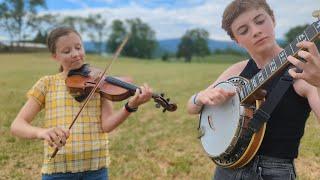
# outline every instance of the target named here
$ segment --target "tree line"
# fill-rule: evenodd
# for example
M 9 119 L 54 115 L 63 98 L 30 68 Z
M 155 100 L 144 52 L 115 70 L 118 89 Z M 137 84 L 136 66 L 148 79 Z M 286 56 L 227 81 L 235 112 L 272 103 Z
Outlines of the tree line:
M 95 47 L 99 53 L 108 51 L 113 53 L 127 34 L 130 34 L 130 38 L 121 55 L 131 57 L 150 59 L 153 58 L 153 54 L 158 46 L 155 32 L 148 24 L 137 18 L 122 20 L 114 20 L 109 27 L 107 21 L 101 14 L 92 14 L 87 17 L 73 16 L 65 16 L 57 14 L 38 14 L 38 9 L 46 9 L 46 0 L 4 0 L 0 5 L 0 28 L 7 33 L 11 42 L 24 42 L 28 39 L 33 42 L 45 43 L 49 31 L 54 28 L 60 26 L 67 26 L 72 27 L 90 39 L 94 43 Z M 193 56 L 198 56 L 203 57 L 211 54 L 208 44 L 209 38 L 209 33 L 205 29 L 195 28 L 186 31 L 184 35 L 180 39 L 177 51 L 174 55 L 164 52 L 161 59 L 166 60 L 171 56 L 178 58 L 184 58 L 186 62 L 190 62 Z M 293 27 L 285 35 L 286 43 L 291 42 L 298 34 L 302 32 L 307 25 Z M 215 53 L 238 53 L 231 49 L 219 50 Z M 104 49 L 104 44 L 107 44 L 108 49 Z M 320 47 L 319 42 L 316 44 Z

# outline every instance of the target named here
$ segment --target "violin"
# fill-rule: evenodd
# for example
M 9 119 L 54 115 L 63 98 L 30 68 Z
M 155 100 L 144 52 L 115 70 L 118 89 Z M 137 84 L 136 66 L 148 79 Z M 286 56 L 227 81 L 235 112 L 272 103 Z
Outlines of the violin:
M 90 67 L 89 64 L 84 64 L 81 68 L 74 70 L 69 71 L 68 75 L 65 81 L 69 91 L 72 96 L 79 102 L 81 102 L 87 98 L 87 97 L 98 82 L 98 79 L 102 73 L 101 70 L 93 67 Z M 136 89 L 141 89 L 132 83 L 132 78 L 126 77 L 121 77 L 123 78 L 118 77 L 106 76 L 108 77 L 103 77 L 104 79 L 102 83 L 97 87 L 96 92 L 100 94 L 100 96 L 108 99 L 112 101 L 121 101 L 126 99 L 135 94 Z M 174 103 L 171 103 L 169 98 L 165 99 L 164 93 L 159 94 L 153 93 L 151 98 L 153 98 L 157 108 L 163 107 L 163 112 L 168 111 L 172 112 L 176 110 L 178 106 Z

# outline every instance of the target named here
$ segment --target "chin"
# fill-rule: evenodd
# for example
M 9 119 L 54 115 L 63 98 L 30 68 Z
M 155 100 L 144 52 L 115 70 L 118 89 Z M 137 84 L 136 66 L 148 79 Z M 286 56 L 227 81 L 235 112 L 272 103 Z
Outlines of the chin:
M 79 63 L 74 65 L 69 69 L 72 70 L 78 69 L 82 67 L 83 63 Z
M 256 46 L 255 48 L 257 52 L 261 53 L 271 51 L 273 47 L 274 46 L 270 43 L 265 43 L 263 44 L 259 45 L 261 46 Z

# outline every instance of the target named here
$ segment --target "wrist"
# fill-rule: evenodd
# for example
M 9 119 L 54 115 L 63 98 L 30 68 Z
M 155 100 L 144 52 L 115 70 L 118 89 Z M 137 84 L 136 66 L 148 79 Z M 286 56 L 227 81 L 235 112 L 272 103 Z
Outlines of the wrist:
M 43 135 L 45 130 L 46 129 L 40 128 L 38 128 L 36 132 L 36 134 L 35 134 L 37 139 L 44 139 Z
M 136 112 L 138 109 L 138 107 L 132 107 L 129 103 L 131 102 L 127 102 L 124 107 L 125 107 L 125 110 L 130 113 L 132 112 Z
M 195 105 L 200 107 L 204 105 L 200 102 L 198 96 L 199 98 L 199 93 L 197 93 L 193 95 L 192 98 L 192 103 Z

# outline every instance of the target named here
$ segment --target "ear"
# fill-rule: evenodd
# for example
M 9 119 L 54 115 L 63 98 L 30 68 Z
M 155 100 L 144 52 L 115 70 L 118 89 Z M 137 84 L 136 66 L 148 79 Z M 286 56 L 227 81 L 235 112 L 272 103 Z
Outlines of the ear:
M 53 60 L 57 61 L 57 57 L 56 53 L 52 54 L 51 53 L 51 57 L 53 58 Z
M 240 43 L 239 42 L 234 36 L 234 39 L 233 39 L 237 45 L 243 48 L 242 44 Z

